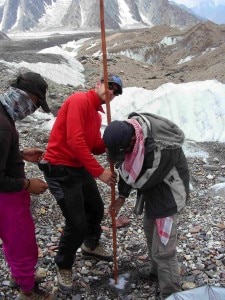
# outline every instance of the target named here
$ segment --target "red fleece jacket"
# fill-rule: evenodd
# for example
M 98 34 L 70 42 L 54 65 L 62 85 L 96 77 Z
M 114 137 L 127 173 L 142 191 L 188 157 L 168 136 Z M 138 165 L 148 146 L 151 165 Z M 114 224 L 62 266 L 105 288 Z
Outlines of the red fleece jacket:
M 85 167 L 93 177 L 97 177 L 103 173 L 104 169 L 97 161 L 93 155 L 94 154 L 101 154 L 105 152 L 105 146 L 101 136 L 100 127 L 101 129 L 101 116 L 99 111 L 103 111 L 101 105 L 101 100 L 93 89 L 85 93 L 80 92 L 72 94 L 71 96 L 66 99 L 59 111 L 51 132 L 45 156 L 45 159 L 56 165 L 60 164 L 75 167 Z

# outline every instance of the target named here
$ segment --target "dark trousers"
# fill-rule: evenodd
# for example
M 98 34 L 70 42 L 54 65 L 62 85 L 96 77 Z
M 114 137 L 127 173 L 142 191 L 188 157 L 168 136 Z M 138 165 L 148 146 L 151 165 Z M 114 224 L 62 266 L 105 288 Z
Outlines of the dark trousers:
M 81 246 L 82 242 L 84 242 L 86 246 L 93 249 L 98 245 L 101 233 L 102 232 L 100 224 L 104 215 L 104 205 L 95 180 L 84 168 L 74 168 L 63 166 L 50 165 L 50 168 L 48 172 L 44 172 L 47 183 L 52 194 L 55 198 L 65 218 L 65 225 L 64 232 L 60 239 L 58 252 L 55 258 L 55 262 L 59 268 L 68 269 L 72 267 L 77 249 Z

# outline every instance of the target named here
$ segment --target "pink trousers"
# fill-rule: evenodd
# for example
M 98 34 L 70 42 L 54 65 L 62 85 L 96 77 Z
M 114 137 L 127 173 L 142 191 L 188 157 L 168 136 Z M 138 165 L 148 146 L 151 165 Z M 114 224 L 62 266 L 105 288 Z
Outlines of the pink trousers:
M 34 224 L 30 210 L 30 194 L 26 191 L 20 191 L 22 192 L 8 193 L 0 193 L 0 237 L 3 242 L 3 248 L 6 260 L 9 266 L 12 275 L 22 291 L 27 292 L 31 290 L 34 286 L 35 282 L 34 275 L 35 277 L 35 267 L 37 263 L 38 255 L 38 250 L 35 237 L 35 229 Z

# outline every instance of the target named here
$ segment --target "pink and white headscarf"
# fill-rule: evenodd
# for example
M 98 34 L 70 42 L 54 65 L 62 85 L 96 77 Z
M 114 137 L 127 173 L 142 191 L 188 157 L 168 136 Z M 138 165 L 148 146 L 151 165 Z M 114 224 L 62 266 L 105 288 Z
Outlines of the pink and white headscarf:
M 134 126 L 135 132 L 136 141 L 132 152 L 125 155 L 125 159 L 119 171 L 123 179 L 124 179 L 127 184 L 131 184 L 135 182 L 137 178 L 141 171 L 144 159 L 144 139 L 141 125 L 139 123 L 136 119 L 127 119 L 129 120 L 125 120 L 132 125 Z

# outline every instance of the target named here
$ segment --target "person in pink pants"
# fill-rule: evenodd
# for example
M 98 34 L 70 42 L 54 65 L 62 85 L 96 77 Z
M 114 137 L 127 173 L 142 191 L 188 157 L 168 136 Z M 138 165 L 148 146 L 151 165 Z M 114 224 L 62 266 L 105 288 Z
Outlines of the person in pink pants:
M 24 118 L 28 115 L 34 113 L 37 108 L 41 107 L 46 113 L 50 112 L 46 99 L 46 93 L 48 86 L 45 80 L 38 73 L 28 72 L 23 74 L 19 74 L 4 94 L 0 95 L 0 237 L 3 243 L 3 248 L 6 260 L 9 266 L 12 276 L 20 288 L 20 292 L 16 300 L 46 300 L 55 299 L 54 295 L 45 292 L 39 289 L 35 282 L 35 269 L 38 257 L 38 249 L 35 236 L 35 228 L 30 209 L 30 194 L 41 194 L 45 192 L 48 187 L 45 181 L 38 178 L 26 178 L 24 168 L 24 160 L 31 162 L 37 162 L 42 158 L 43 151 L 37 148 L 30 148 L 20 151 L 19 146 L 19 136 L 15 126 L 15 122 Z
M 37 262 L 38 256 L 37 246 L 35 236 L 34 223 L 30 211 L 30 193 L 25 190 L 12 193 L 0 193 L 0 236 L 3 242 L 3 248 L 5 256 L 10 268 L 11 273 L 23 291 L 30 291 L 34 286 L 34 282 L 35 266 Z

